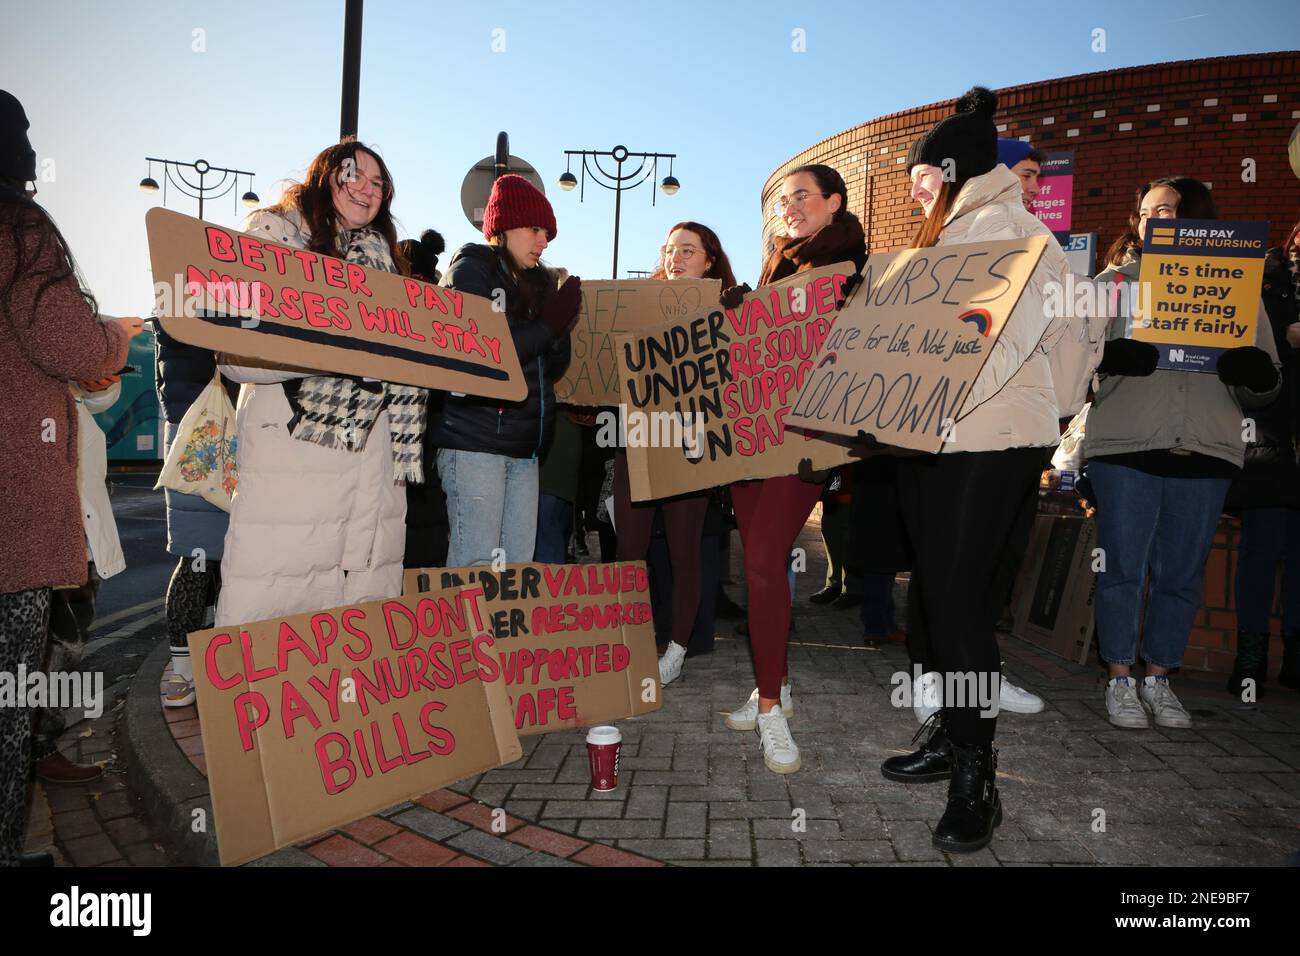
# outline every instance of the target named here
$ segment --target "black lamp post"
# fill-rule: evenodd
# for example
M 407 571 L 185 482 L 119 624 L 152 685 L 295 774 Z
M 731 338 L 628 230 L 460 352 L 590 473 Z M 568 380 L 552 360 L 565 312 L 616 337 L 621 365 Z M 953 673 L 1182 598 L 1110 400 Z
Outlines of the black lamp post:
M 235 190 L 241 176 L 249 177 L 249 189 L 238 198 L 247 206 L 256 207 L 261 201 L 252 188 L 252 172 L 213 166 L 203 159 L 190 163 L 151 157 L 146 157 L 149 167 L 149 174 L 138 183 L 142 190 L 152 192 L 160 188 L 158 181 L 153 178 L 153 163 L 161 163 L 163 167 L 163 205 L 166 206 L 166 188 L 169 183 L 182 194 L 198 200 L 198 218 L 204 219 L 204 199 L 217 199 Z M 206 180 L 208 176 L 218 174 L 222 177 L 210 185 Z M 197 173 L 197 183 L 191 178 Z M 193 172 L 187 175 L 187 169 Z
M 612 278 L 617 279 L 617 271 L 621 209 L 621 192 L 636 187 L 646 180 L 657 176 L 657 164 L 660 159 L 669 159 L 671 172 L 659 184 L 665 195 L 673 195 L 680 189 L 680 183 L 672 174 L 672 163 L 676 154 L 630 152 L 621 144 L 608 151 L 584 150 L 565 150 L 569 165 L 559 179 L 559 186 L 565 190 L 571 190 L 580 183 L 571 171 L 571 161 L 574 156 L 581 156 L 582 186 L 580 202 L 585 194 L 585 181 L 588 175 L 601 186 L 614 191 L 616 195 Z M 612 173 L 601 167 L 601 158 L 613 159 L 617 169 Z M 625 173 L 623 167 L 630 160 L 638 160 L 636 167 Z M 652 190 L 652 206 L 655 197 Z

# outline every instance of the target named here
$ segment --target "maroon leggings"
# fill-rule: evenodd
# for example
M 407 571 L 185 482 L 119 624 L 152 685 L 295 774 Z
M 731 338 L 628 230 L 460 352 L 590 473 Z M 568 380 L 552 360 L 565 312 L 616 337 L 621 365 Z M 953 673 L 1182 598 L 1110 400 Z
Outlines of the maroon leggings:
M 760 697 L 778 699 L 782 680 L 788 674 L 787 649 L 791 612 L 791 598 L 787 574 L 793 545 L 823 490 L 820 483 L 805 482 L 797 476 L 783 476 L 735 483 L 731 487 L 731 496 L 744 550 L 744 570 L 747 589 L 750 639 Z
M 649 551 L 656 508 L 662 507 L 672 573 L 672 609 L 671 640 L 684 648 L 688 645 L 698 613 L 702 595 L 701 552 L 704 522 L 710 498 L 704 492 L 653 502 L 635 503 L 631 502 L 626 451 L 620 447 L 615 456 L 614 485 L 614 514 L 617 539 L 617 560 L 622 561 L 645 560 Z

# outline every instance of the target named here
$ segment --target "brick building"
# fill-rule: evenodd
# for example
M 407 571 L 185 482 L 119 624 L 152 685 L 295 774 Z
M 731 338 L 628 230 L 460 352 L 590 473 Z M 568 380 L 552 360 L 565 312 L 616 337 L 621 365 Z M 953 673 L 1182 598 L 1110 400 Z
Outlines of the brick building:
M 1300 183 L 1287 164 L 1287 142 L 1300 119 L 1300 50 L 1166 63 L 1053 79 L 999 90 L 999 136 L 1028 139 L 1042 151 L 1074 151 L 1073 232 L 1098 232 L 1099 257 L 1124 228 L 1136 188 L 1159 175 L 1188 174 L 1212 184 L 1220 212 L 1225 218 L 1269 220 L 1273 244 L 1280 243 L 1300 216 Z M 870 251 L 893 251 L 908 245 L 920 222 L 920 206 L 911 199 L 905 157 L 913 141 L 939 119 L 951 113 L 954 99 L 873 119 L 823 140 L 794 156 L 774 172 L 764 186 L 765 242 L 780 224 L 769 212 L 786 170 L 804 163 L 825 163 L 839 170 L 849 187 L 849 208 L 863 220 Z M 1254 182 L 1243 182 L 1244 159 L 1255 159 Z

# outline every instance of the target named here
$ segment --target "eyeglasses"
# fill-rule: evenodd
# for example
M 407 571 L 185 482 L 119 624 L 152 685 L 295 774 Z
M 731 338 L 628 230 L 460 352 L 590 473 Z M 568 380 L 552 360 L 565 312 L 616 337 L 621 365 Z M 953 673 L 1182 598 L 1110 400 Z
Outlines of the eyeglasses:
M 375 192 L 385 199 L 389 198 L 391 194 L 391 185 L 385 180 L 378 178 L 365 179 L 358 176 L 353 172 L 349 176 L 349 171 L 344 169 L 339 178 L 340 184 L 352 195 L 361 195 L 367 192 Z
M 772 213 L 778 218 L 783 217 L 787 211 L 801 208 L 812 194 L 805 190 L 799 190 L 789 197 L 781 196 L 772 204 Z M 826 193 L 818 193 L 823 198 L 828 198 L 830 194 Z
M 670 259 L 675 256 L 683 262 L 688 262 L 700 251 L 697 247 L 691 246 L 681 246 L 665 245 L 662 249 L 663 259 Z

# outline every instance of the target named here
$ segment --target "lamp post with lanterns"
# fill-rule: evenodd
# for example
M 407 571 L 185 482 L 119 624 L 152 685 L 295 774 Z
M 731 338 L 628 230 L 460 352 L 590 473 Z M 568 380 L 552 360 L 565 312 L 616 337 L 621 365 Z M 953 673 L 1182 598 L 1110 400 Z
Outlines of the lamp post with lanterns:
M 648 179 L 657 177 L 657 163 L 663 159 L 669 160 L 669 174 L 658 184 L 665 195 L 673 195 L 680 189 L 680 183 L 672 173 L 672 165 L 675 155 L 655 152 L 631 152 L 621 144 L 608 151 L 584 150 L 564 150 L 567 158 L 566 172 L 560 176 L 558 186 L 567 191 L 579 185 L 579 179 L 570 171 L 573 157 L 581 157 L 582 189 L 580 193 L 580 201 L 584 198 L 586 178 L 590 176 L 598 184 L 615 192 L 615 213 L 612 278 L 617 279 L 617 271 L 622 191 L 634 188 Z M 612 173 L 601 166 L 601 158 L 612 159 L 617 166 Z M 625 173 L 624 164 L 636 159 L 636 166 Z M 654 205 L 654 195 L 652 191 L 652 205 Z
M 163 205 L 166 206 L 166 188 L 168 184 L 186 196 L 198 199 L 198 219 L 204 219 L 204 203 L 206 199 L 217 199 L 236 189 L 241 177 L 248 176 L 249 188 L 239 199 L 247 206 L 255 208 L 261 201 L 252 188 L 253 172 L 213 166 L 201 158 L 191 163 L 151 157 L 145 157 L 149 165 L 148 175 L 138 185 L 144 191 L 155 192 L 160 189 L 159 183 L 153 176 L 153 163 L 160 163 L 163 167 Z M 209 175 L 222 177 L 210 184 L 206 181 Z M 193 175 L 197 175 L 197 182 L 193 181 Z

